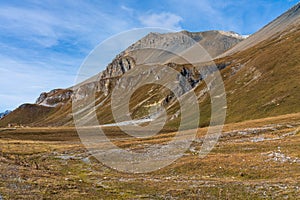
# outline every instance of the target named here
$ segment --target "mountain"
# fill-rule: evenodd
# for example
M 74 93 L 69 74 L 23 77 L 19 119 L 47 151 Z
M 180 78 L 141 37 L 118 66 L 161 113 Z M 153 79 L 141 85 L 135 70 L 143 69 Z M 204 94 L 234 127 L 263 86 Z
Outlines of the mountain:
M 11 111 L 7 110 L 5 112 L 1 113 L 0 114 L 0 119 L 9 114 Z
M 245 39 L 235 33 L 218 31 L 212 31 L 197 33 L 184 32 L 163 34 L 151 33 L 134 44 L 117 56 L 107 67 L 104 71 L 82 83 L 71 88 L 55 90 L 41 94 L 36 103 L 31 105 L 23 105 L 4 118 L 0 120 L 0 126 L 5 126 L 11 122 L 31 124 L 37 126 L 56 126 L 63 125 L 72 126 L 72 102 L 79 106 L 75 111 L 81 118 L 81 125 L 89 125 L 93 118 L 91 112 L 95 107 L 97 115 L 100 124 L 114 123 L 111 106 L 112 89 L 122 80 L 123 86 L 129 90 L 133 89 L 133 85 L 152 75 L 148 73 L 135 74 L 132 78 L 122 75 L 134 68 L 149 69 L 156 74 L 158 80 L 168 76 L 168 72 L 154 70 L 157 65 L 163 69 L 166 65 L 176 70 L 189 81 L 184 83 L 178 78 L 182 84 L 177 88 L 178 94 L 183 95 L 192 90 L 196 93 L 200 107 L 201 127 L 209 124 L 211 111 L 210 106 L 211 98 L 218 98 L 209 96 L 207 85 L 203 80 L 215 71 L 208 62 L 209 58 L 213 58 L 222 76 L 225 86 L 227 101 L 227 111 L 226 122 L 234 122 L 280 115 L 289 113 L 300 112 L 298 101 L 300 97 L 299 79 L 300 71 L 300 3 L 292 8 L 256 33 Z M 147 85 L 137 90 L 132 96 L 129 107 L 132 118 L 137 119 L 144 119 L 148 117 L 151 109 L 159 107 L 167 108 L 169 126 L 177 126 L 180 119 L 178 102 L 171 91 L 157 85 Z M 210 55 L 206 54 L 200 58 L 196 56 L 198 52 L 194 47 L 200 43 Z M 187 56 L 192 63 L 182 59 L 182 55 Z M 94 100 L 89 102 L 84 100 L 94 95 Z M 183 35 L 190 36 L 193 40 L 185 39 Z
M 151 33 L 146 36 L 129 47 L 125 51 L 120 54 L 122 56 L 126 55 L 132 57 L 135 61 L 137 65 L 142 64 L 162 64 L 170 62 L 175 55 L 173 54 L 179 55 L 183 54 L 186 50 L 196 45 L 201 45 L 207 52 L 209 55 L 208 61 L 217 56 L 223 53 L 240 42 L 245 38 L 238 34 L 233 32 L 217 31 L 195 32 L 182 31 L 178 33 L 168 33 L 164 34 L 156 33 Z
M 194 33 L 183 31 L 178 33 L 168 33 L 164 34 L 156 33 L 151 33 L 135 43 L 122 52 L 109 64 L 105 70 L 87 80 L 82 83 L 67 89 L 55 89 L 47 93 L 43 92 L 34 104 L 25 104 L 16 109 L 11 115 L 0 121 L 0 126 L 5 126 L 9 123 L 27 124 L 44 126 L 49 125 L 53 126 L 72 125 L 72 107 L 71 98 L 74 92 L 84 97 L 89 96 L 91 92 L 91 88 L 97 88 L 97 92 L 103 93 L 98 95 L 98 102 L 107 106 L 99 107 L 97 111 L 101 116 L 101 123 L 107 123 L 112 122 L 112 116 L 108 105 L 110 93 L 116 82 L 125 72 L 141 64 L 160 63 L 168 62 L 168 60 L 175 59 L 179 55 L 195 45 L 200 44 L 206 47 L 210 56 L 214 57 L 224 52 L 244 39 L 243 37 L 233 32 L 215 31 L 198 32 Z M 85 118 L 88 124 L 88 115 L 89 111 L 87 109 Z M 103 117 L 102 113 L 106 115 Z M 100 102 L 104 100 L 106 102 Z

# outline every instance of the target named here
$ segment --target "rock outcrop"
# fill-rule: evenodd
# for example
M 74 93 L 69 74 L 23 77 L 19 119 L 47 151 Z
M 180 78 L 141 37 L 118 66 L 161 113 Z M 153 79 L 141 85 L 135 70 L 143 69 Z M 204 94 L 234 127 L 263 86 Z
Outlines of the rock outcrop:
M 55 107 L 63 104 L 70 100 L 73 93 L 73 91 L 68 89 L 54 89 L 47 93 L 45 92 L 43 92 L 35 102 L 36 104 L 48 107 Z

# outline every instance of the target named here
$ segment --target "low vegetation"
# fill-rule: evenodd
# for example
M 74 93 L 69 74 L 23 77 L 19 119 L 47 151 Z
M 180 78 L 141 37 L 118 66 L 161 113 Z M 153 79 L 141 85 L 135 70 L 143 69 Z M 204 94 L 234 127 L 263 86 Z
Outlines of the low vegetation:
M 140 199 L 208 199 L 297 199 L 300 194 L 300 145 L 300 135 L 299 131 L 300 121 L 300 113 L 230 124 L 225 125 L 223 133 L 218 143 L 210 154 L 201 160 L 196 153 L 201 147 L 201 140 L 207 131 L 206 127 L 199 129 L 197 139 L 183 157 L 167 167 L 155 172 L 144 174 L 131 174 L 121 173 L 103 165 L 89 154 L 82 145 L 74 128 L 32 128 L 0 129 L 0 194 L 5 199 Z M 127 141 L 122 140 L 122 134 L 119 129 L 111 127 L 105 129 L 106 134 L 121 147 L 133 149 L 145 145 L 161 143 L 172 138 L 173 133 L 164 133 L 145 140 L 138 139 Z

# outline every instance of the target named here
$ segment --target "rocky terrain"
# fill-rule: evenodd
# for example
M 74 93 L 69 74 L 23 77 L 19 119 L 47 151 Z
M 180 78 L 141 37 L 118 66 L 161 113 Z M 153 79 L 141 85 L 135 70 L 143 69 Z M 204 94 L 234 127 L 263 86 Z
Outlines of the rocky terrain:
M 179 64 L 179 62 L 185 62 L 176 60 L 177 55 L 189 54 L 185 52 L 189 49 L 193 49 L 194 45 L 199 45 L 203 47 L 209 55 L 206 57 L 204 56 L 202 61 L 210 60 L 215 57 L 223 53 L 229 49 L 245 39 L 245 38 L 240 35 L 236 33 L 221 31 L 191 32 L 185 31 L 177 33 L 165 33 L 167 34 L 151 33 L 149 34 L 126 49 L 121 55 L 128 55 L 132 57 L 136 62 L 136 64 L 162 64 L 170 62 L 175 62 Z
M 62 105 L 71 99 L 71 94 L 72 96 L 73 92 L 72 90 L 55 89 L 47 93 L 45 92 L 40 95 L 35 104 L 44 106 L 49 107 L 55 107 L 61 105 Z

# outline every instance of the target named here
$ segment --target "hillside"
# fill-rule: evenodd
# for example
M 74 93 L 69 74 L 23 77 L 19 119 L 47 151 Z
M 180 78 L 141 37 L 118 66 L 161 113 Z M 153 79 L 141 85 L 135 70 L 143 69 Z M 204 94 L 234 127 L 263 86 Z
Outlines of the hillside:
M 111 111 L 111 91 L 122 78 L 124 82 L 123 87 L 132 90 L 132 80 L 138 82 L 151 75 L 141 73 L 127 79 L 122 76 L 131 69 L 142 67 L 146 64 L 150 70 L 158 66 L 162 67 L 167 66 L 179 71 L 188 81 L 177 88 L 179 94 L 184 95 L 193 89 L 198 97 L 201 113 L 201 126 L 209 125 L 210 115 L 210 106 L 211 98 L 217 98 L 208 96 L 207 86 L 203 80 L 210 74 L 214 73 L 211 67 L 211 63 L 205 63 L 207 57 L 201 58 L 195 57 L 198 52 L 193 48 L 195 44 L 201 44 L 209 53 L 220 70 L 225 85 L 227 100 L 227 122 L 234 122 L 300 112 L 298 101 L 300 97 L 300 89 L 298 83 L 300 72 L 300 23 L 300 4 L 298 4 L 245 40 L 241 37 L 234 34 L 217 31 L 198 33 L 191 33 L 187 32 L 163 34 L 152 33 L 131 46 L 115 58 L 103 72 L 79 85 L 65 90 L 57 90 L 42 94 L 38 101 L 32 106 L 41 107 L 43 111 L 36 114 L 36 120 L 32 120 L 28 123 L 35 126 L 56 125 L 73 125 L 71 99 L 75 100 L 77 107 L 75 111 L 81 118 L 81 125 L 90 125 L 93 118 L 91 110 L 96 109 L 99 124 L 114 123 Z M 137 119 L 149 118 L 151 108 L 163 107 L 167 109 L 169 126 L 176 127 L 180 118 L 178 113 L 179 105 L 171 91 L 156 85 L 147 85 L 135 92 L 131 98 L 130 111 L 132 118 Z M 0 126 L 5 126 L 9 123 L 16 122 L 16 119 L 26 117 L 28 110 L 17 109 L 7 116 L 0 120 Z M 180 58 L 180 54 L 190 56 L 196 62 L 188 63 Z M 157 72 L 158 77 L 167 77 L 169 73 Z M 185 40 L 182 34 L 190 37 L 194 40 Z M 158 49 L 171 50 L 172 54 Z
M 300 91 L 298 79 L 300 74 L 300 43 L 299 39 L 300 35 L 300 27 L 292 26 L 283 32 L 278 34 L 270 39 L 264 41 L 255 46 L 234 55 L 216 60 L 216 63 L 223 64 L 228 64 L 225 69 L 221 71 L 225 87 L 227 99 L 227 122 L 234 122 L 262 118 L 284 114 L 300 112 L 300 107 L 297 105 L 300 97 Z M 202 101 L 201 105 L 203 116 L 209 115 L 209 109 L 206 105 L 210 103 L 209 97 L 205 97 L 206 99 Z M 195 90 L 200 94 L 202 89 L 201 85 Z M 204 117 L 204 121 L 209 120 Z
M 55 89 L 47 93 L 42 93 L 35 103 L 30 106 L 24 106 L 15 110 L 10 116 L 0 121 L 0 126 L 5 126 L 9 123 L 16 123 L 29 124 L 32 126 L 42 126 L 73 125 L 71 114 L 72 113 L 71 100 L 74 91 L 84 97 L 91 95 L 94 89 L 98 91 L 97 107 L 101 123 L 107 123 L 112 122 L 112 118 L 109 106 L 109 98 L 111 90 L 114 86 L 115 82 L 127 71 L 140 64 L 159 63 L 164 63 L 171 59 L 176 59 L 177 56 L 174 53 L 179 55 L 195 45 L 200 44 L 204 46 L 213 58 L 214 57 L 224 52 L 244 39 L 237 34 L 229 32 L 219 31 L 215 31 L 197 32 L 193 33 L 186 31 L 176 33 L 169 33 L 163 34 L 155 33 L 151 33 L 135 43 L 119 54 L 107 67 L 104 71 L 93 77 L 75 86 L 68 89 Z M 35 119 L 29 120 L 20 120 L 28 117 L 28 113 L 31 113 L 37 111 Z M 85 120 L 88 124 L 89 118 L 87 109 L 86 111 Z M 105 105 L 100 107 L 99 105 Z

